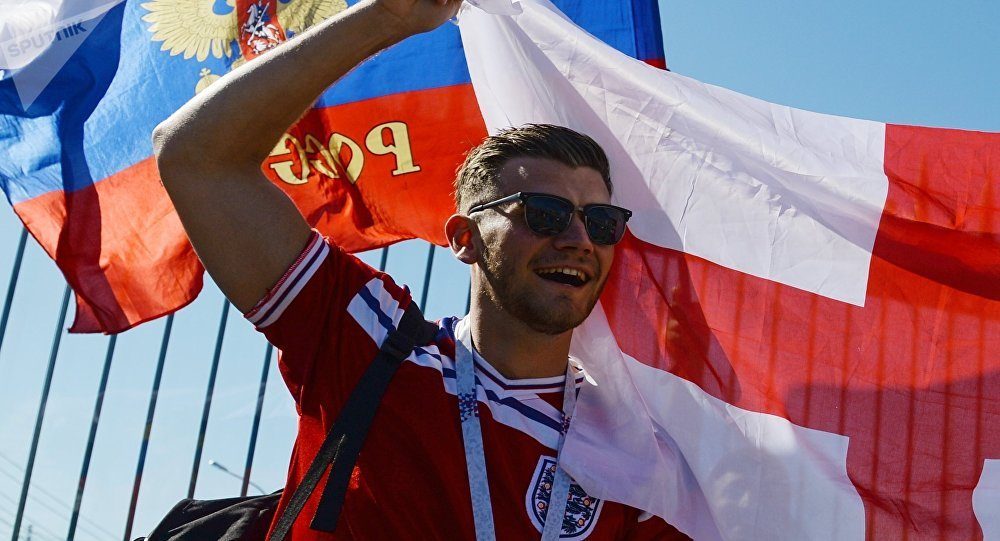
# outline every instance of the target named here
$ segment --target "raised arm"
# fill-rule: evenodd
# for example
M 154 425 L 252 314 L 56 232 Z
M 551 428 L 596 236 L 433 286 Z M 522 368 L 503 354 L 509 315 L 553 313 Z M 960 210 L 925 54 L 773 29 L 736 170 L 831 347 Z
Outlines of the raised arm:
M 182 107 L 153 131 L 153 144 L 161 179 L 200 258 L 225 295 L 242 311 L 249 310 L 287 270 L 308 241 L 309 227 L 289 198 L 263 175 L 259 167 L 286 129 L 300 117 L 327 87 L 368 57 L 412 35 L 434 29 L 456 13 L 461 0 L 365 0 L 223 77 Z

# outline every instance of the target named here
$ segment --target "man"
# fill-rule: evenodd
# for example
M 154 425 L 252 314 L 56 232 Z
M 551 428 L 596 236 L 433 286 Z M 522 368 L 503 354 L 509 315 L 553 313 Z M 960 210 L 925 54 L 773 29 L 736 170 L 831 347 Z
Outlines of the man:
M 433 344 L 417 349 L 402 365 L 384 396 L 360 457 L 334 534 L 309 530 L 321 490 L 307 502 L 292 531 L 292 539 L 470 539 L 485 534 L 473 519 L 486 508 L 499 539 L 539 539 L 551 502 L 567 501 L 561 525 L 564 536 L 576 539 L 683 539 L 672 527 L 633 508 L 588 497 L 577 485 L 559 495 L 556 456 L 565 427 L 563 411 L 569 409 L 585 375 L 567 362 L 572 329 L 589 315 L 605 282 L 628 212 L 609 204 L 611 187 L 606 156 L 593 141 L 563 127 L 530 126 L 491 138 L 471 152 L 457 179 L 458 212 L 444 224 L 455 256 L 472 267 L 472 303 L 469 317 L 443 319 Z M 154 144 L 162 180 L 201 259 L 224 293 L 282 352 L 280 367 L 300 412 L 300 424 L 281 510 L 302 478 L 344 402 L 390 329 L 411 301 L 408 291 L 313 233 L 289 199 L 260 173 L 260 164 L 283 133 L 326 87 L 367 57 L 411 35 L 432 30 L 456 14 L 458 0 L 366 0 L 219 80 L 155 129 Z M 463 427 L 477 407 L 485 466 L 481 475 L 467 473 Z M 475 365 L 476 382 L 460 414 L 461 367 Z M 455 352 L 476 350 L 475 359 Z M 215 136 L 222 124 L 227 137 Z

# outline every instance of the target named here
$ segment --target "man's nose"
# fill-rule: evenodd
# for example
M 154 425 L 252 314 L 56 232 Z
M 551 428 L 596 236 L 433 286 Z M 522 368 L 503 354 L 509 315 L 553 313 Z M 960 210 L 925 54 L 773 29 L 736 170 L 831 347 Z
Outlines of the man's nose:
M 583 216 L 578 212 L 574 212 L 569 224 L 566 230 L 556 236 L 554 242 L 556 249 L 577 249 L 582 250 L 586 253 L 590 253 L 594 251 L 594 246 L 586 230 Z

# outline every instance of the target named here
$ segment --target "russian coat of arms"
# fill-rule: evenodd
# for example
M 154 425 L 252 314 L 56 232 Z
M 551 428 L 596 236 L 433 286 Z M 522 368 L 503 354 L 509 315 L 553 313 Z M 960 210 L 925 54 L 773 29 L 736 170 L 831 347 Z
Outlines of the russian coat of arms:
M 255 54 L 276 46 L 282 39 L 281 33 L 268 17 L 269 2 L 276 2 L 275 9 L 280 26 L 290 37 L 347 8 L 346 0 L 258 0 L 249 5 L 245 24 L 240 24 L 235 0 L 151 0 L 140 5 L 147 12 L 142 18 L 149 26 L 153 41 L 162 43 L 161 50 L 168 51 L 171 56 L 183 55 L 184 60 L 195 58 L 201 63 L 210 56 L 219 59 L 232 59 L 231 67 L 235 67 L 245 62 L 239 45 L 242 40 Z M 198 86 L 198 92 L 216 78 L 205 68 L 201 72 L 203 80 Z
M 587 538 L 596 524 L 604 502 L 588 495 L 579 485 L 571 483 L 560 539 L 582 540 Z M 557 466 L 556 458 L 543 456 L 539 460 L 527 492 L 525 501 L 529 517 L 538 531 L 542 532 L 546 518 Z

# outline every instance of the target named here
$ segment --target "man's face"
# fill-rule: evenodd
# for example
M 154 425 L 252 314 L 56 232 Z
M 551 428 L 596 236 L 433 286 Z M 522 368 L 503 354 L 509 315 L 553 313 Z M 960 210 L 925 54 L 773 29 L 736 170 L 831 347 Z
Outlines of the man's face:
M 575 213 L 567 230 L 555 236 L 542 236 L 531 231 L 524 219 L 524 204 L 514 202 L 476 214 L 483 245 L 479 268 L 483 278 L 485 292 L 493 303 L 536 331 L 548 334 L 560 334 L 576 327 L 590 314 L 604 286 L 613 258 L 613 246 L 596 244 L 589 238 L 579 213 Z M 601 175 L 595 170 L 587 167 L 573 168 L 550 159 L 519 157 L 507 161 L 500 173 L 500 189 L 503 196 L 522 191 L 545 193 L 560 196 L 579 206 L 592 203 L 610 203 L 610 197 Z M 582 283 L 565 272 L 567 268 L 583 274 Z

